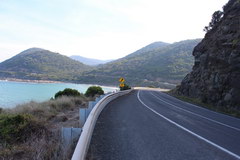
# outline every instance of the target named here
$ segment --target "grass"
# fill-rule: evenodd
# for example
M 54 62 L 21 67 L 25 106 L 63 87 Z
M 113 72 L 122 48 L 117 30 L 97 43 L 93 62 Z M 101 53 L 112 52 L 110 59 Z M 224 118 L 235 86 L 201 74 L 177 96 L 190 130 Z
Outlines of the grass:
M 0 109 L 0 159 L 57 159 L 62 160 L 69 159 L 71 155 L 70 156 L 64 147 L 64 150 L 61 146 L 61 138 L 60 131 L 61 127 L 60 123 L 67 121 L 67 119 L 62 119 L 58 117 L 66 113 L 76 111 L 77 114 L 78 108 L 82 108 L 87 106 L 87 104 L 90 99 L 87 98 L 83 95 L 81 95 L 77 97 L 62 97 L 44 102 L 40 103 L 34 102 L 33 101 L 25 104 L 19 105 L 12 109 Z
M 203 103 L 200 99 L 196 98 L 186 97 L 188 96 L 179 95 L 174 92 L 174 90 L 170 90 L 172 91 L 164 92 L 174 97 L 183 101 L 191 103 L 210 110 L 221 113 L 231 116 L 238 118 L 240 118 L 240 111 L 234 108 L 232 108 L 221 106 L 215 106 L 211 104 Z
M 85 96 L 75 97 L 64 97 L 64 96 L 59 98 L 50 100 L 45 102 L 40 103 L 32 101 L 28 103 L 20 105 L 17 105 L 15 108 L 11 109 L 7 109 L 2 111 L 2 113 L 12 114 L 21 113 L 19 114 L 27 113 L 32 115 L 38 118 L 43 119 L 47 119 L 53 116 L 54 116 L 60 112 L 63 112 L 67 110 L 72 110 L 77 107 L 83 107 L 87 105 L 88 100 Z

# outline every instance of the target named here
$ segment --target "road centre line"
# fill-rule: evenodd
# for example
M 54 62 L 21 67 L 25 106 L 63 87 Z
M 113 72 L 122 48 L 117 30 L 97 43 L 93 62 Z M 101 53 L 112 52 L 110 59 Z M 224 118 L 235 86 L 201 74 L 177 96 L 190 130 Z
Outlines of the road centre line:
M 240 129 L 226 124 L 222 123 L 212 119 L 206 117 L 195 113 L 182 108 L 170 103 L 163 100 L 157 96 L 152 93 L 150 94 L 152 95 L 159 100 L 167 104 L 179 109 L 192 114 L 197 116 L 208 120 L 213 122 L 224 126 L 238 131 L 240 132 Z
M 207 139 L 193 132 L 177 123 L 162 115 L 156 111 L 145 104 L 140 98 L 140 91 L 138 91 L 137 96 L 137 97 L 141 104 L 154 113 L 167 121 L 183 130 L 198 138 L 199 139 L 200 139 L 208 143 L 209 144 L 210 144 L 226 153 L 240 160 L 240 156 L 222 147 Z

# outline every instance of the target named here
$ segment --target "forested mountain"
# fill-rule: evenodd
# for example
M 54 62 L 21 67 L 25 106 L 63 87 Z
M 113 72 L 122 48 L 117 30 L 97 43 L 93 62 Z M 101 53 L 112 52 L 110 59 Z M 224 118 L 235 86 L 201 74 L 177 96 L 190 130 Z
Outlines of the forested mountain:
M 80 83 L 91 83 L 108 84 L 117 85 L 119 77 L 124 77 L 130 85 L 139 86 L 155 86 L 166 87 L 167 84 L 162 82 L 175 83 L 179 83 L 186 74 L 190 72 L 193 65 L 193 58 L 192 53 L 193 49 L 200 41 L 200 39 L 193 40 L 188 40 L 170 44 L 165 43 L 161 42 L 153 43 L 125 57 L 98 67 L 90 71 L 85 72 L 78 77 Z M 172 87 L 168 85 L 167 87 Z
M 112 61 L 114 60 L 103 60 L 88 58 L 76 55 L 71 56 L 69 57 L 80 62 L 87 65 L 94 66 L 101 64 L 104 64 L 108 62 Z
M 80 74 L 83 71 L 85 71 L 92 68 L 79 62 L 71 59 L 68 57 L 46 50 L 38 48 L 32 48 L 27 50 L 26 50 L 15 56 L 1 63 L 0 64 L 0 77 L 3 78 L 10 78 L 31 79 L 54 80 L 70 81 L 74 80 L 76 75 Z
M 162 42 L 155 42 L 127 56 L 117 60 L 101 65 L 95 67 L 91 67 L 65 56 L 47 50 L 36 48 L 32 48 L 24 51 L 8 60 L 0 63 L 0 78 L 17 78 L 22 79 L 53 80 L 74 82 L 81 83 L 87 83 L 107 85 L 118 85 L 118 80 L 120 77 L 124 77 L 127 83 L 133 86 L 150 86 L 170 88 L 175 86 L 167 83 L 176 84 L 181 81 L 184 76 L 192 70 L 193 63 L 192 49 L 200 42 L 199 38 L 194 40 L 188 40 L 170 44 Z

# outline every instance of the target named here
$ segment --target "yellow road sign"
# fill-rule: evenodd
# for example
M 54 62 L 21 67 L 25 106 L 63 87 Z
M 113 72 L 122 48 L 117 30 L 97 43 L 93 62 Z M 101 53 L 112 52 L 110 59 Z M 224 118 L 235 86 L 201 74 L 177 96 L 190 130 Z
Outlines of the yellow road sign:
M 124 87 L 124 83 L 120 83 L 119 87 L 120 85 L 120 87 Z
M 126 80 L 125 79 L 121 77 L 119 80 L 119 82 L 123 82 L 122 83 Z

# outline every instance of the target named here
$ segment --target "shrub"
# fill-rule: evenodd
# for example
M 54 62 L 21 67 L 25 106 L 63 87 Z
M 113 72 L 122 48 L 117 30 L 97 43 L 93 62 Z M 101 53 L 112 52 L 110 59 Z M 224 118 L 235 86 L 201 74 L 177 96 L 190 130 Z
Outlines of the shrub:
M 214 26 L 216 26 L 217 23 L 220 22 L 220 21 L 222 18 L 224 14 L 222 11 L 215 11 L 212 16 L 211 23 L 210 21 L 209 26 L 205 26 L 204 31 L 207 32 L 211 30 Z
M 85 96 L 90 97 L 94 97 L 96 95 L 100 95 L 104 94 L 104 93 L 103 89 L 99 86 L 92 86 L 88 88 L 85 94 Z
M 55 99 L 59 97 L 66 96 L 73 96 L 74 97 L 82 95 L 78 92 L 78 91 L 74 89 L 67 88 L 62 91 L 57 92 L 55 95 Z
M 128 90 L 132 88 L 128 85 L 124 83 L 124 86 L 123 87 L 119 87 L 120 89 L 120 91 L 127 90 Z
M 148 88 L 157 88 L 153 85 L 149 85 Z
M 27 114 L 11 114 L 13 115 L 8 114 L 0 115 L 0 141 L 1 143 L 6 145 L 11 144 L 18 142 L 22 142 L 26 140 L 28 138 L 34 133 L 40 133 L 44 128 L 41 124 L 33 119 L 31 115 Z

